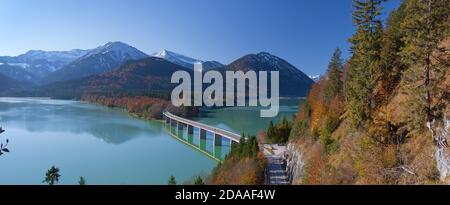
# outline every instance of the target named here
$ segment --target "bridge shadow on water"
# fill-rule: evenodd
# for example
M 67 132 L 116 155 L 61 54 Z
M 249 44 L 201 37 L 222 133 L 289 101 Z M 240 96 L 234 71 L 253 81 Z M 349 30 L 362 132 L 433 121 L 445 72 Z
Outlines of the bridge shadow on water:
M 180 130 L 175 126 L 170 126 L 170 124 L 165 124 L 165 130 L 173 137 L 181 142 L 209 157 L 219 162 L 223 160 L 230 151 L 231 149 L 230 143 L 231 145 L 230 139 L 225 138 L 221 138 L 221 146 L 216 146 L 214 140 L 214 133 L 206 131 L 206 139 L 201 139 L 200 134 L 200 129 L 195 127 L 193 129 L 193 133 L 189 134 L 187 125 Z

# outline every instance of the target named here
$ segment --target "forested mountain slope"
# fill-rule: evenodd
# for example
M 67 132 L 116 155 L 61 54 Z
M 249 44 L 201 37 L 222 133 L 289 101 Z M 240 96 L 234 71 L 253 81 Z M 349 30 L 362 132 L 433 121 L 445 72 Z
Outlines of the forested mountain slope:
M 398 10 L 392 12 L 384 27 L 379 17 L 382 12 L 382 1 L 372 0 L 354 0 L 354 20 L 357 30 L 350 40 L 352 44 L 352 57 L 344 64 L 337 50 L 330 64 L 327 76 L 314 85 L 306 102 L 296 116 L 290 138 L 288 168 L 295 184 L 432 184 L 449 183 L 450 158 L 447 140 L 450 118 L 450 0 L 405 0 Z

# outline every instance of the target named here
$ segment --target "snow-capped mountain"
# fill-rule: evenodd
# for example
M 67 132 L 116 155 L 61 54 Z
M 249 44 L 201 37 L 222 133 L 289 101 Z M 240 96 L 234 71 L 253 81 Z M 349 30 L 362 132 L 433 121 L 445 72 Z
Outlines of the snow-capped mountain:
M 205 61 L 189 57 L 170 51 L 164 49 L 164 50 L 158 52 L 153 54 L 154 57 L 156 57 L 164 59 L 170 62 L 184 67 L 193 69 L 194 68 L 194 64 L 199 62 L 203 63 L 203 67 L 204 69 L 208 69 L 224 67 L 224 65 L 219 62 L 215 61 Z
M 104 91 L 113 90 L 130 92 L 135 91 L 149 90 L 164 91 L 170 91 L 175 86 L 170 81 L 171 76 L 175 71 L 183 70 L 189 73 L 193 74 L 193 69 L 183 66 L 175 64 L 161 57 L 168 56 L 167 51 L 156 57 L 150 57 L 138 60 L 128 61 L 110 71 L 91 75 L 87 77 L 66 81 L 61 81 L 49 84 L 42 87 L 44 93 L 49 93 L 56 96 L 62 95 L 65 97 L 79 97 L 80 93 L 93 90 L 98 91 Z M 246 72 L 250 70 L 259 71 L 279 71 L 280 81 L 280 96 L 285 97 L 299 97 L 306 96 L 314 82 L 306 75 L 301 71 L 286 61 L 280 58 L 267 53 L 245 55 L 230 64 L 230 65 L 214 69 L 220 72 L 227 71 L 242 71 Z M 93 55 L 86 60 L 81 60 L 80 63 L 89 62 L 86 66 L 79 66 L 74 70 L 86 72 L 96 70 L 94 65 L 105 61 L 97 59 L 108 58 L 102 55 L 100 56 Z M 64 71 L 71 72 L 70 67 L 62 69 L 56 73 Z M 71 76 L 80 75 L 74 71 Z M 189 62 L 198 62 L 191 59 Z
M 81 78 L 110 71 L 118 67 L 125 62 L 131 60 L 137 60 L 145 58 L 149 56 L 135 48 L 124 43 L 120 42 L 110 42 L 104 45 L 88 51 L 86 54 L 65 66 L 61 69 L 51 74 L 47 77 L 43 79 L 43 83 L 49 83 L 59 81 L 63 81 Z
M 24 82 L 36 80 L 37 77 L 33 74 L 29 72 L 25 69 L 23 68 L 28 68 L 28 64 L 24 64 L 6 63 L 0 63 L 0 74 L 5 76 L 6 77 L 19 81 Z
M 48 61 L 49 62 L 56 62 L 69 63 L 79 58 L 89 52 L 89 50 L 75 49 L 68 51 L 47 51 L 35 50 L 31 50 L 24 54 L 17 56 L 18 61 L 29 62 L 38 61 L 44 59 Z
M 32 50 L 27 52 L 27 53 L 12 57 L 8 56 L 0 56 L 0 65 L 3 65 L 0 71 L 4 75 L 19 81 L 29 80 L 33 81 L 44 77 L 51 73 L 56 71 L 78 58 L 86 54 L 88 50 L 75 49 L 70 51 L 50 51 Z M 20 75 L 24 73 L 28 73 L 25 75 Z
M 108 43 L 91 50 L 86 54 L 79 59 L 77 60 L 84 60 L 96 55 L 108 55 L 118 62 L 123 62 L 129 60 L 133 60 L 140 59 L 148 57 L 148 55 L 137 49 L 122 42 L 110 42 Z
M 321 76 L 322 75 L 309 75 L 309 79 L 310 77 L 314 82 L 318 82 L 320 80 Z

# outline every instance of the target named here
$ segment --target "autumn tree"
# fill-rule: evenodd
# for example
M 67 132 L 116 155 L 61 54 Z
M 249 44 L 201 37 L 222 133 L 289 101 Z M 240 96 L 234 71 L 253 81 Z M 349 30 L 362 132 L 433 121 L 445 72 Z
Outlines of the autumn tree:
M 352 44 L 351 50 L 353 54 L 349 62 L 350 66 L 347 76 L 345 88 L 346 88 L 346 98 L 348 106 L 348 111 L 354 127 L 357 127 L 363 124 L 366 120 L 370 119 L 371 110 L 376 107 L 373 95 L 373 91 L 379 76 L 381 43 L 383 31 L 382 23 L 379 17 L 382 8 L 381 6 L 382 0 L 353 0 L 353 5 L 354 9 L 353 16 L 353 20 L 356 27 L 356 32 L 350 40 Z
M 261 128 L 258 132 L 257 138 L 258 144 L 264 144 L 265 142 L 265 136 L 266 134 Z
M 222 162 L 217 165 L 212 172 L 211 181 L 208 183 L 215 184 L 225 185 L 229 184 L 238 185 L 236 184 L 249 185 L 255 185 L 264 183 L 264 166 L 265 160 L 262 154 L 259 149 L 258 141 L 256 136 L 246 136 L 243 134 L 241 138 L 239 143 L 232 143 L 231 150 Z
M 408 82 L 408 92 L 412 95 L 408 102 L 411 107 L 411 124 L 414 129 L 423 129 L 425 124 L 432 130 L 434 129 L 433 121 L 441 121 L 443 108 L 442 103 L 446 103 L 445 100 L 441 99 L 442 95 L 446 91 L 438 86 L 438 82 L 442 82 L 443 78 L 448 70 L 449 62 L 448 57 L 446 60 L 444 55 L 445 49 L 439 48 L 439 44 L 449 34 L 450 16 L 450 1 L 446 0 L 406 0 L 405 19 L 401 26 L 405 33 L 405 37 L 403 39 L 405 46 L 402 51 L 403 61 L 410 66 L 406 81 Z

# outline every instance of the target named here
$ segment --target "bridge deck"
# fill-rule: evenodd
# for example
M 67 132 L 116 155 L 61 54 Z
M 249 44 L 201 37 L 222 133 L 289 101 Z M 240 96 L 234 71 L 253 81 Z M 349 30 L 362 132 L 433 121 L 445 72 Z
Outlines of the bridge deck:
M 203 129 L 208 131 L 213 132 L 226 138 L 228 138 L 233 141 L 238 142 L 240 141 L 241 135 L 222 129 L 218 128 L 208 125 L 198 122 L 187 119 L 171 114 L 170 112 L 164 111 L 163 114 L 164 115 L 169 118 L 173 119 L 182 123 L 186 124 Z

